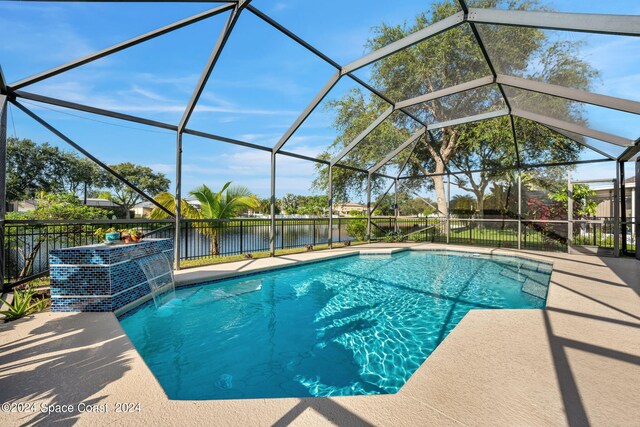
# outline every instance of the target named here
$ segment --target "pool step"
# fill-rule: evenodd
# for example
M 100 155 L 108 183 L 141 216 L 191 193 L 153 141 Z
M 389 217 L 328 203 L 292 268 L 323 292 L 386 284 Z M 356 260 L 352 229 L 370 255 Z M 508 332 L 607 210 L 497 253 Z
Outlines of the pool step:
M 541 299 L 545 299 L 547 293 L 548 287 L 544 285 L 537 281 L 530 279 L 532 278 L 527 278 L 522 286 L 521 291 L 528 294 Z
M 522 272 L 517 271 L 513 268 L 506 267 L 501 270 L 500 275 L 511 279 L 520 282 L 524 282 L 527 278 L 527 274 Z

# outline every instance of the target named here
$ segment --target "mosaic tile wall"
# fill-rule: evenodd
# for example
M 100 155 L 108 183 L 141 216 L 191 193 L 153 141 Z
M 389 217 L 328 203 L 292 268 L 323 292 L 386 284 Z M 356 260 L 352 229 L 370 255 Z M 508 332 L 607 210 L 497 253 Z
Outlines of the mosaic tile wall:
M 109 312 L 114 311 L 150 293 L 151 289 L 143 272 L 136 260 L 154 254 L 163 253 L 172 263 L 173 255 L 173 239 L 146 239 L 139 243 L 126 245 L 94 245 L 54 250 L 49 252 L 52 305 L 52 312 Z

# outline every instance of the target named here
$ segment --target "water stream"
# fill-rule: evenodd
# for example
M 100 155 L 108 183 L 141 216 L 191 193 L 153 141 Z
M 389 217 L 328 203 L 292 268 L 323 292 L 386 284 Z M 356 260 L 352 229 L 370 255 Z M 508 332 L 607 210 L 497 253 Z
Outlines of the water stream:
M 172 264 L 168 257 L 161 253 L 143 257 L 136 260 L 137 264 L 140 266 L 148 281 L 156 307 L 159 307 L 175 297 L 175 288 Z

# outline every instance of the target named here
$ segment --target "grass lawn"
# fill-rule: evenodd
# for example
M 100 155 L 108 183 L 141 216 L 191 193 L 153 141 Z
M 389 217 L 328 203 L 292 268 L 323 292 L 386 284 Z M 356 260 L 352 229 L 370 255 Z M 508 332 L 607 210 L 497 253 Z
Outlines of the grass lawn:
M 191 260 L 183 260 L 180 264 L 181 268 L 190 268 L 238 261 L 248 259 L 243 255 L 233 255 L 229 256 L 212 256 Z M 306 248 L 302 247 L 300 248 L 284 249 L 276 250 L 276 256 L 293 254 L 307 252 Z M 270 252 L 255 252 L 251 254 L 253 259 L 266 258 L 270 256 Z M 314 251 L 329 249 L 327 244 L 314 245 Z M 345 246 L 344 243 L 334 243 L 333 248 L 340 248 Z M 359 242 L 353 241 L 350 246 L 355 246 L 364 244 L 367 242 Z
M 512 248 L 518 247 L 518 238 L 517 229 L 509 228 L 504 229 L 474 226 L 471 230 L 467 227 L 459 228 L 452 227 L 449 240 L 451 244 L 465 244 L 483 246 L 490 246 Z M 550 250 L 566 250 L 566 244 L 546 237 L 543 233 L 529 228 L 525 231 L 523 226 L 523 237 L 522 248 Z M 426 238 L 419 234 L 408 236 L 411 241 L 432 241 L 441 243 L 446 242 L 446 235 L 442 232 L 436 233 L 434 237 L 431 231 L 427 231 Z

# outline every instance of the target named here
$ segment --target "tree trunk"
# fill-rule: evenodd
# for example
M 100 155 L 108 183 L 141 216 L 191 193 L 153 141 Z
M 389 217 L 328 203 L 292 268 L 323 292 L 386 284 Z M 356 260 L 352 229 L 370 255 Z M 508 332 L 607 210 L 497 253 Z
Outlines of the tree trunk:
M 217 236 L 217 233 L 214 233 L 211 237 L 210 250 L 212 255 L 216 256 L 220 254 L 219 249 L 219 244 Z
M 507 189 L 506 196 L 505 196 L 502 208 L 502 213 L 501 211 L 503 221 L 502 222 L 501 226 L 501 230 L 505 230 L 505 217 L 509 218 L 510 216 L 509 209 L 509 205 L 511 194 L 512 188 L 513 186 L 511 181 L 507 179 Z
M 125 219 L 130 219 L 130 211 L 129 207 L 125 205 L 124 207 L 123 205 L 123 209 L 125 210 Z
M 484 192 L 478 192 L 477 194 L 476 192 L 477 204 L 478 218 L 483 218 L 484 204 Z
M 440 216 L 447 216 L 448 212 L 448 204 L 446 191 L 444 183 L 444 175 L 440 175 L 436 176 L 433 176 L 434 186 L 436 197 L 437 206 L 439 211 L 438 214 Z M 445 169 L 444 164 L 440 161 L 436 161 L 435 173 L 443 173 Z
M 33 266 L 35 258 L 39 251 L 43 242 L 42 238 L 34 245 L 31 251 L 25 258 L 23 267 L 19 273 L 18 280 L 25 278 L 32 274 L 33 270 Z

